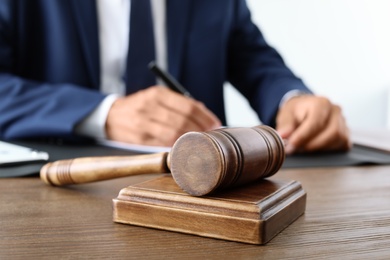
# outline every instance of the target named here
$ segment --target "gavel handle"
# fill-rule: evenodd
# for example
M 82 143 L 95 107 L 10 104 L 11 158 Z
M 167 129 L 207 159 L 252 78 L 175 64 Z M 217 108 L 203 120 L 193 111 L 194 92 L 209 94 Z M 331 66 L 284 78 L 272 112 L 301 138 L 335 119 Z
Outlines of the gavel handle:
M 153 173 L 169 173 L 167 162 L 168 152 L 163 153 L 149 154 L 145 155 L 100 157 L 88 157 L 65 160 L 61 160 L 46 164 L 42 168 L 40 172 L 40 177 L 45 183 L 56 186 L 93 182 L 134 175 Z

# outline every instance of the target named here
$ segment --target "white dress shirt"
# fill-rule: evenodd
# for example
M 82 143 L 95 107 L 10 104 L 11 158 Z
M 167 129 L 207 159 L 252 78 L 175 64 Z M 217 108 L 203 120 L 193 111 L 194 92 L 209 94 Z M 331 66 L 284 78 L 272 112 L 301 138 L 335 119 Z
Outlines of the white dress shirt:
M 118 97 L 125 95 L 126 87 L 123 77 L 126 67 L 129 39 L 131 0 L 97 0 L 100 52 L 100 69 L 101 73 L 100 80 L 101 84 L 100 87 L 101 93 L 109 94 L 94 111 L 76 126 L 75 132 L 79 134 L 95 138 L 106 138 L 105 125 L 108 113 L 112 105 Z M 166 46 L 165 17 L 165 0 L 151 0 L 152 12 L 154 31 L 156 60 L 157 64 L 163 69 L 167 69 Z M 162 82 L 157 83 L 162 84 Z

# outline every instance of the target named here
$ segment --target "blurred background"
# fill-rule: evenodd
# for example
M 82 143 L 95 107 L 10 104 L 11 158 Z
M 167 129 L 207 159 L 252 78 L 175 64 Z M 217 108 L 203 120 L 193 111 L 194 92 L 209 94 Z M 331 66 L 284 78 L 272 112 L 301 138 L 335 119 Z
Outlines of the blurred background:
M 335 103 L 342 107 L 349 126 L 353 128 L 363 128 L 370 127 L 390 129 L 390 0 L 246 0 L 252 12 L 252 19 L 260 28 L 269 44 L 276 48 L 283 57 L 288 66 L 317 94 L 327 96 Z M 261 123 L 248 104 L 236 90 L 227 84 L 225 88 L 225 98 L 227 102 L 227 118 L 229 126 L 251 126 Z

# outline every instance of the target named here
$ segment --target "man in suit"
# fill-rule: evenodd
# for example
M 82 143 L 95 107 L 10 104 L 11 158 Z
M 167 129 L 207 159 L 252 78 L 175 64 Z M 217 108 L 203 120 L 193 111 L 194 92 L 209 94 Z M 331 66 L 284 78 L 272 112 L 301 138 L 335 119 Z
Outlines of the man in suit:
M 223 96 L 223 83 L 229 81 L 246 97 L 259 116 L 263 123 L 276 127 L 283 138 L 288 139 L 287 152 L 323 150 L 345 150 L 350 148 L 348 130 L 339 107 L 334 105 L 326 98 L 313 95 L 303 82 L 288 69 L 277 52 L 267 44 L 258 28 L 251 21 L 250 13 L 244 0 L 150 0 L 68 0 L 0 0 L 0 139 L 35 137 L 57 137 L 66 138 L 79 135 L 149 145 L 172 145 L 179 136 L 188 131 L 204 131 L 213 129 L 225 124 Z M 155 60 L 189 90 L 193 98 L 182 96 L 160 85 L 148 70 L 147 61 Z

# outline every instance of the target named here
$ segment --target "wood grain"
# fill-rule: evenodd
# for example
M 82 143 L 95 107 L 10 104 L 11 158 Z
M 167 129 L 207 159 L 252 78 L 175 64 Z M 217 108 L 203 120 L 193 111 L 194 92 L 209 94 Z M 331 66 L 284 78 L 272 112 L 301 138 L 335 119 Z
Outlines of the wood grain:
M 215 191 L 239 186 L 274 175 L 281 167 L 285 158 L 284 146 L 281 138 L 273 128 L 261 124 L 260 126 L 252 127 L 221 128 L 206 132 L 189 132 L 180 137 L 175 143 L 170 153 L 170 167 L 172 175 L 178 185 L 189 194 L 196 196 L 201 196 L 213 193 Z
M 164 176 L 136 185 L 131 185 L 121 190 L 117 198 L 113 200 L 113 218 L 115 222 L 148 227 L 228 240 L 254 244 L 265 244 L 304 213 L 306 201 L 306 194 L 299 183 L 295 181 L 275 181 L 265 180 L 210 196 L 198 197 L 190 196 L 181 190 L 170 176 Z
M 64 160 L 59 160 L 54 162 L 50 162 L 43 166 L 40 172 L 41 179 L 47 184 L 58 186 L 93 182 L 129 176 L 154 173 L 169 173 L 169 169 L 167 167 L 167 159 L 168 155 L 167 151 L 162 153 L 148 154 L 143 155 L 121 156 L 83 157 Z
M 121 188 L 157 177 L 154 175 L 137 176 L 101 182 L 61 188 L 48 186 L 36 178 L 0 179 L 0 259 L 163 259 L 288 259 L 388 259 L 390 255 L 390 166 L 368 166 L 362 167 L 282 170 L 270 180 L 296 180 L 300 182 L 307 193 L 306 213 L 264 246 L 252 245 L 147 228 L 119 224 L 112 222 L 112 199 L 116 197 Z

